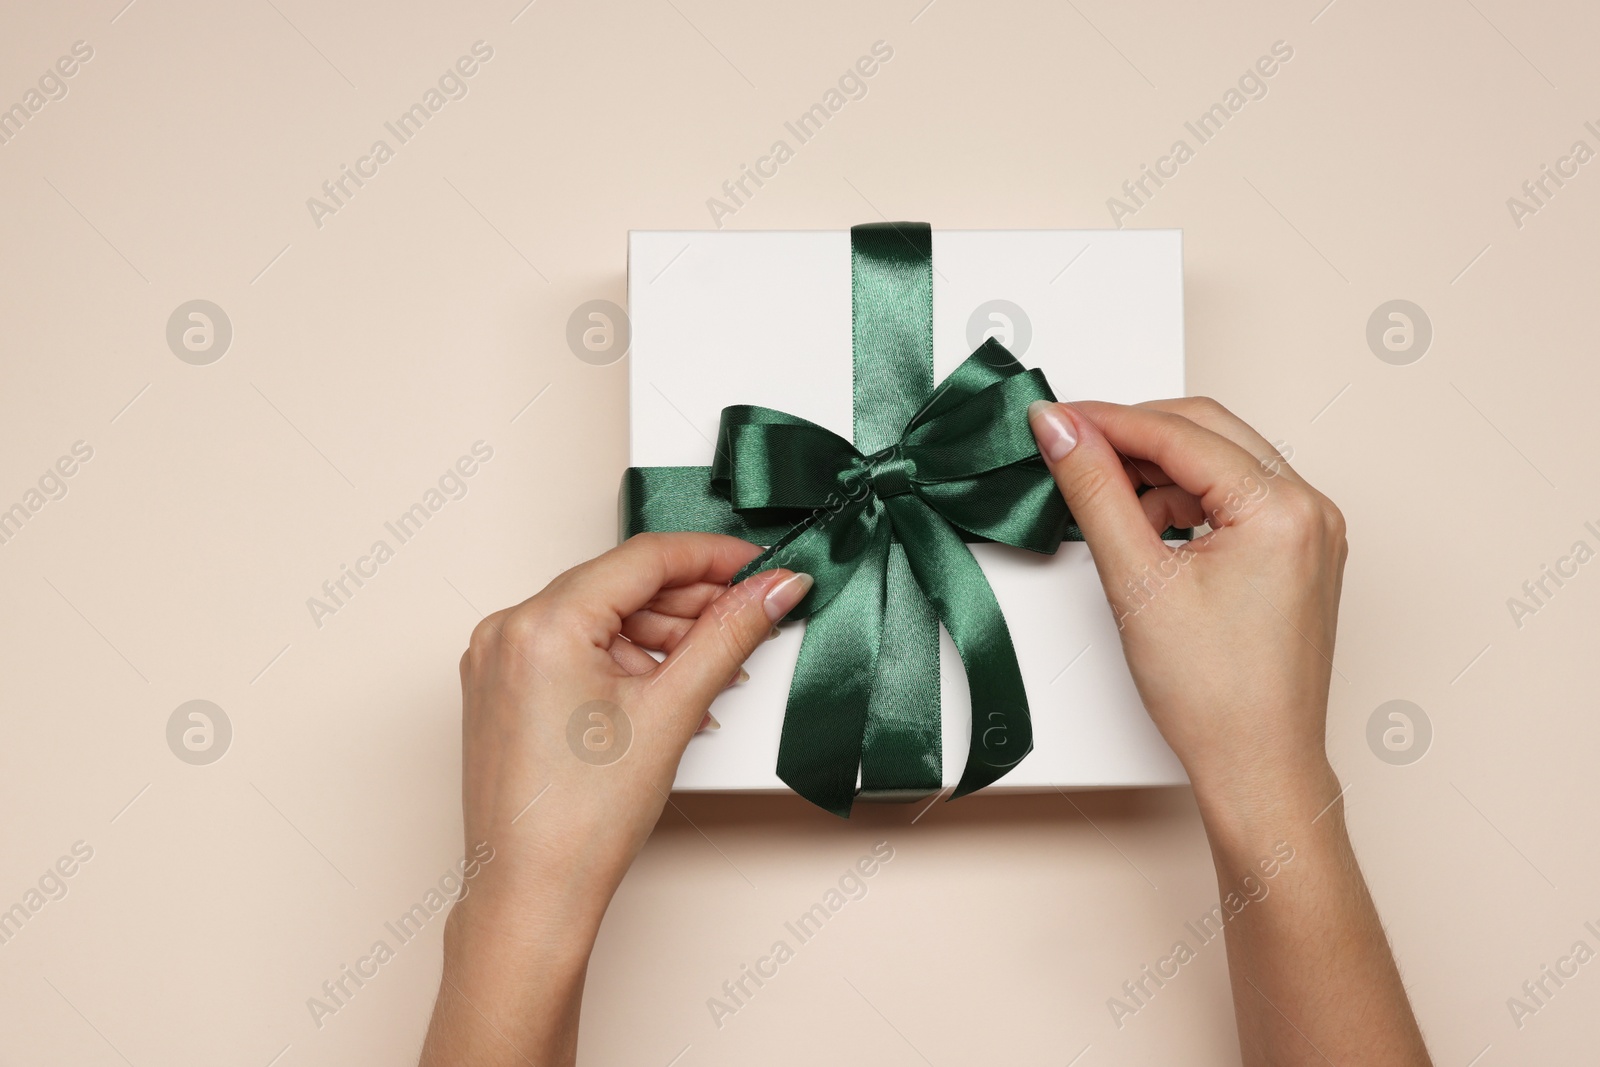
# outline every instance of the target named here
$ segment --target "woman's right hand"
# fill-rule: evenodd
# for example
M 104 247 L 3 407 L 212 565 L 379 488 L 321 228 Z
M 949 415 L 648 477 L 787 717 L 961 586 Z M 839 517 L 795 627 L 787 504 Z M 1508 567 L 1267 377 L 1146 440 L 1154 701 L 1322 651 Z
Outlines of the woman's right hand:
M 1028 413 L 1040 449 L 1088 543 L 1116 618 L 1132 675 L 1150 715 L 1187 770 L 1208 823 L 1221 812 L 1234 819 L 1291 803 L 1326 805 L 1339 790 L 1325 756 L 1325 722 L 1342 572 L 1347 552 L 1343 517 L 1335 506 L 1300 477 L 1259 433 L 1211 399 L 1161 400 L 1132 407 L 1098 402 L 1033 404 Z M 1159 540 L 1161 530 L 1209 524 L 1212 531 L 1176 548 Z

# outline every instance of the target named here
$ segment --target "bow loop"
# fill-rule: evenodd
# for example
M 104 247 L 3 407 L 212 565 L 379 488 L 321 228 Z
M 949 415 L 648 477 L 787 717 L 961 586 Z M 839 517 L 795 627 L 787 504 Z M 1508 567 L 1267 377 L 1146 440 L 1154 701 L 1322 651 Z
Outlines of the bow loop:
M 1025 414 L 1029 404 L 1037 400 L 1056 400 L 1041 372 L 1033 370 L 1006 377 L 951 403 L 941 404 L 937 414 L 918 416 L 902 439 L 909 453 L 915 456 L 923 483 L 936 483 L 980 476 L 997 469 L 1038 460 L 1038 451 Z M 983 363 L 976 353 L 963 366 Z
M 810 510 L 827 507 L 837 489 L 837 474 L 859 457 L 854 447 L 836 434 L 812 422 L 774 409 L 744 404 L 723 409 L 712 470 L 712 486 L 726 497 L 737 511 L 773 509 Z

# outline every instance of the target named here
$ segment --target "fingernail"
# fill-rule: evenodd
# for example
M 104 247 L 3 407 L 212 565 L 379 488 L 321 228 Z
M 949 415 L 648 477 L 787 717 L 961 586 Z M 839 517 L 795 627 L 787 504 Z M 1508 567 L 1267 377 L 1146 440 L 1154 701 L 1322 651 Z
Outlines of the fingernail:
M 814 580 L 809 574 L 796 573 L 778 583 L 769 590 L 764 599 L 764 609 L 770 621 L 776 622 L 784 617 L 800 602 L 813 586 Z
M 740 684 L 749 680 L 750 676 L 748 672 L 745 668 L 741 667 L 725 688 L 731 688 L 736 685 Z
M 781 632 L 777 626 L 773 626 L 766 640 L 770 640 L 778 638 Z
M 1057 462 L 1067 456 L 1077 443 L 1077 436 L 1071 421 L 1059 404 L 1038 400 L 1030 404 L 1027 410 L 1029 421 L 1041 451 L 1048 461 Z
M 704 717 L 697 732 L 709 730 L 719 730 L 721 726 L 720 722 L 713 717 L 709 712 Z

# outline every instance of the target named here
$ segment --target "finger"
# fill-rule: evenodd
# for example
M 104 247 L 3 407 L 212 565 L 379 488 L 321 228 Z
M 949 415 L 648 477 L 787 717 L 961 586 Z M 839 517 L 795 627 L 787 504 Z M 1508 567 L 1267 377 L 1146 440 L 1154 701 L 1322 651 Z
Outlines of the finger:
M 724 584 L 761 551 L 758 547 L 731 536 L 699 533 L 645 533 L 629 539 L 624 544 L 559 576 L 542 595 L 558 610 L 566 613 L 594 644 L 608 648 L 611 639 L 620 629 L 622 619 L 647 606 L 666 589 L 708 582 Z
M 1250 425 L 1214 399 L 1207 397 L 1189 397 L 1150 401 L 1135 406 L 1144 409 L 1162 411 L 1183 416 L 1239 445 L 1254 456 L 1268 472 L 1281 472 L 1296 480 L 1301 480 L 1296 472 L 1291 468 L 1278 448 Z
M 706 607 L 727 589 L 727 582 L 701 582 L 665 589 L 644 608 L 661 614 L 691 619 L 697 618 Z
M 622 636 L 618 636 L 612 643 L 609 650 L 615 662 L 631 675 L 637 676 L 647 674 L 658 666 L 658 661 L 645 650 Z
M 1081 421 L 1093 424 L 1116 449 L 1133 458 L 1151 460 L 1172 477 L 1174 483 L 1200 499 L 1207 522 L 1214 527 L 1229 526 L 1243 516 L 1239 501 L 1263 496 L 1267 475 L 1258 459 L 1237 443 L 1180 415 L 1164 411 L 1096 402 L 1075 405 Z
M 759 573 L 726 591 L 699 618 L 675 650 L 667 656 L 647 685 L 660 690 L 664 705 L 684 719 L 680 725 L 687 729 L 698 720 L 713 698 L 738 675 L 746 658 L 768 637 L 775 623 L 791 611 L 812 587 L 811 576 L 781 569 Z
M 724 583 L 701 582 L 692 585 L 663 590 L 648 606 L 622 620 L 621 633 L 630 640 L 649 649 L 670 652 L 706 607 L 728 589 Z
M 621 634 L 633 643 L 649 649 L 670 652 L 674 649 L 693 625 L 697 616 L 686 618 L 674 615 L 665 615 L 649 609 L 644 609 L 629 616 L 622 621 Z
M 1147 491 L 1138 498 L 1153 530 L 1159 535 L 1169 528 L 1189 529 L 1205 522 L 1204 510 L 1198 498 L 1177 486 L 1167 485 Z
M 636 677 L 647 674 L 659 666 L 661 661 L 652 656 L 644 649 L 619 635 L 613 642 L 609 650 L 615 662 L 629 674 Z M 741 668 L 729 683 L 728 688 L 749 679 L 748 672 Z M 721 727 L 712 719 L 713 729 Z M 702 723 L 700 728 L 705 730 L 706 724 Z
M 1109 585 L 1119 576 L 1157 557 L 1165 549 L 1150 526 L 1133 485 L 1125 475 L 1119 455 L 1092 421 L 1070 410 L 1069 405 L 1039 401 L 1029 406 L 1028 417 L 1043 457 L 1090 548 L 1103 580 Z
M 1156 487 L 1172 484 L 1172 479 L 1156 465 L 1148 461 L 1136 461 L 1124 456 L 1120 456 L 1123 468 L 1131 485 Z
M 728 586 L 704 586 L 711 591 L 692 615 L 666 614 L 651 608 L 642 609 L 622 621 L 621 634 L 637 645 L 654 651 L 671 652 L 693 625 L 701 612 L 718 596 L 725 592 Z M 779 635 L 775 626 L 768 634 L 769 639 Z

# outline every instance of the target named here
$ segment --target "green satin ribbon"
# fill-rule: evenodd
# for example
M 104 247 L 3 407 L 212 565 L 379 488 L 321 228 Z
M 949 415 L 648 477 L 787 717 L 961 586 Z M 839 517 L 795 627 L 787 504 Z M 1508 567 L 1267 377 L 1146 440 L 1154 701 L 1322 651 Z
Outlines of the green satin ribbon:
M 623 536 L 649 530 L 725 532 L 769 547 L 734 579 L 779 566 L 812 575 L 816 585 L 789 617 L 808 620 L 788 699 L 777 772 L 798 794 L 846 818 L 855 795 L 859 767 L 863 796 L 925 796 L 941 786 L 938 626 L 943 625 L 961 655 L 972 702 L 972 731 L 966 766 L 952 797 L 961 797 L 998 780 L 1032 750 L 1032 728 L 1020 668 L 1001 609 L 966 541 L 992 541 L 1049 554 L 1064 540 L 1082 539 L 1038 453 L 1024 412 L 1031 401 L 1055 399 L 1041 371 L 1024 369 L 999 342 L 989 339 L 935 389 L 933 384 L 931 232 L 925 224 L 883 223 L 852 228 L 854 444 L 805 419 L 760 406 L 725 407 L 712 467 L 629 467 L 621 495 Z

